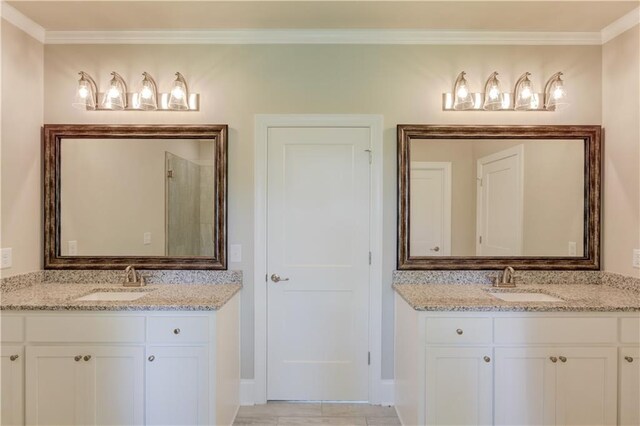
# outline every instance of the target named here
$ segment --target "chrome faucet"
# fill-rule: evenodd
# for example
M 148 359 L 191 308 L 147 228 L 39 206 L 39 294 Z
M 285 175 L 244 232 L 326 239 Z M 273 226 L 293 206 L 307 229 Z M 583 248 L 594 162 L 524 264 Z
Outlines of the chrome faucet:
M 143 275 L 138 276 L 138 274 L 133 265 L 128 265 L 125 270 L 125 274 L 123 286 L 126 287 L 141 287 L 146 285 L 145 280 Z
M 496 276 L 493 286 L 500 288 L 512 288 L 516 287 L 515 282 L 514 276 L 515 272 L 513 268 L 509 266 L 507 266 L 502 273 L 502 276 Z

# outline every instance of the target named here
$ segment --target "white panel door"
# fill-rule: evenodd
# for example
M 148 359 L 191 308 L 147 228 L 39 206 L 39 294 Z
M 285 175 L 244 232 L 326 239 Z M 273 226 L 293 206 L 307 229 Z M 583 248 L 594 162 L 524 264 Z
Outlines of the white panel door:
M 410 175 L 410 243 L 409 252 L 411 256 L 451 256 L 451 162 L 411 162 Z
M 144 347 L 110 347 L 102 346 L 87 348 L 84 352 L 92 358 L 84 362 L 90 367 L 87 372 L 89 376 L 90 391 L 88 395 L 86 424 L 105 425 L 140 425 L 144 423 Z
M 617 417 L 617 348 L 590 348 L 580 347 L 578 348 L 556 348 L 560 360 L 557 364 L 557 388 L 556 423 L 562 425 L 584 426 L 589 425 L 615 425 Z
M 271 128 L 268 135 L 268 180 L 267 265 L 268 275 L 277 274 L 283 281 L 268 280 L 268 341 L 267 398 L 271 400 L 368 400 L 368 312 L 369 290 L 369 168 L 370 130 L 366 128 Z
M 523 160 L 524 154 L 523 145 L 515 147 L 478 159 L 477 164 L 477 228 L 476 251 L 478 256 L 520 256 L 522 252 L 523 220 Z
M 82 358 L 86 351 L 86 347 L 76 346 L 55 347 L 51 346 L 31 346 L 26 349 L 26 423 L 30 425 L 87 425 L 86 414 L 86 406 L 89 387 L 87 370 L 89 366 Z
M 556 397 L 556 365 L 558 361 L 554 351 L 549 348 L 495 348 L 495 355 L 495 424 L 507 426 L 520 425 L 555 425 Z M 555 355 L 556 363 L 549 358 Z
M 22 345 L 9 345 L 3 344 L 0 350 L 0 380 L 1 384 L 0 391 L 1 400 L 0 417 L 0 424 L 5 425 L 20 425 L 24 424 L 24 408 L 23 401 L 24 379 L 24 351 Z
M 625 348 L 620 348 L 619 368 L 620 374 L 620 393 L 619 397 L 620 403 L 620 411 L 619 424 L 627 426 L 640 425 L 640 348 Z
M 199 425 L 208 424 L 208 390 L 209 378 L 206 347 L 166 347 L 157 346 L 148 348 L 146 366 L 146 425 Z
M 426 425 L 493 425 L 493 372 L 492 347 L 428 347 L 426 354 Z

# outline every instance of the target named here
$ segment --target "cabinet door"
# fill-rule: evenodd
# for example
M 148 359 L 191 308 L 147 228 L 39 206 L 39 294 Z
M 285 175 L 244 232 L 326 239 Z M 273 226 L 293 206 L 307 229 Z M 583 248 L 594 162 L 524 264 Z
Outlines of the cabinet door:
M 19 345 L 2 345 L 0 351 L 1 369 L 0 380 L 1 384 L 0 393 L 1 397 L 0 424 L 5 425 L 19 425 L 24 424 L 23 386 L 24 382 L 24 353 L 23 346 Z
M 619 361 L 620 393 L 619 397 L 620 403 L 619 420 L 619 424 L 627 426 L 636 425 L 640 424 L 640 348 L 621 348 Z
M 556 349 L 559 359 L 557 363 L 557 388 L 556 423 L 562 425 L 615 425 L 617 417 L 617 348 L 597 348 L 579 347 L 577 348 L 560 348 Z
M 126 347 L 94 346 L 83 349 L 85 355 L 82 362 L 87 364 L 88 370 L 90 391 L 87 396 L 86 411 L 86 424 L 95 425 L 141 425 L 144 421 L 144 347 Z
M 87 364 L 81 359 L 87 349 L 80 347 L 29 346 L 26 351 L 26 423 L 32 425 L 75 425 L 86 424 L 84 406 L 86 402 L 86 396 L 89 389 L 86 374 Z
M 495 416 L 495 425 L 551 425 L 555 423 L 555 407 L 556 389 L 555 385 L 557 357 L 555 364 L 550 357 L 554 356 L 553 350 L 549 348 L 495 348 L 495 392 L 494 396 Z
M 205 346 L 193 347 L 164 347 L 157 346 L 148 348 L 146 367 L 146 424 L 151 425 L 195 425 L 206 424 L 208 420 L 208 395 L 209 381 L 207 355 L 207 350 Z
M 493 371 L 492 349 L 488 347 L 428 347 L 426 351 L 426 424 L 431 425 L 489 425 L 493 423 L 492 413 Z

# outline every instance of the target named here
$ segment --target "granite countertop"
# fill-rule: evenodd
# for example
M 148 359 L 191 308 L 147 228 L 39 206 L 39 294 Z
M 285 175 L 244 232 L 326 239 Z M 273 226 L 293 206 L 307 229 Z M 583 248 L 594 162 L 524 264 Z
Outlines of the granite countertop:
M 612 286 L 600 284 L 527 284 L 519 285 L 514 289 L 497 289 L 488 284 L 421 284 L 397 283 L 392 286 L 398 294 L 413 308 L 420 311 L 468 311 L 543 312 L 580 311 L 603 312 L 635 312 L 640 311 L 640 292 L 630 289 L 623 289 Z M 529 292 L 542 293 L 560 298 L 563 302 L 509 302 L 498 299 L 490 295 L 489 291 L 504 292 Z
M 139 288 L 125 287 L 121 284 L 109 283 L 97 283 L 93 284 L 81 283 L 62 283 L 49 282 L 35 284 L 10 291 L 1 292 L 0 310 L 39 310 L 94 311 L 211 311 L 220 309 L 242 288 L 242 284 L 237 283 L 229 284 L 220 283 L 198 284 L 152 284 Z M 103 292 L 125 291 L 130 292 L 141 291 L 147 293 L 139 299 L 132 301 L 75 301 L 78 298 L 98 291 Z

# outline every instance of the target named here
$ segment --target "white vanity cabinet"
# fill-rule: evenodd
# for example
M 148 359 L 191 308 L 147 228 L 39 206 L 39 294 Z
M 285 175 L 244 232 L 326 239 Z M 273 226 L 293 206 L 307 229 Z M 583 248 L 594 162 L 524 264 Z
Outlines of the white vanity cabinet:
M 441 312 L 416 311 L 396 294 L 395 356 L 396 408 L 401 422 L 406 425 L 492 425 L 534 424 L 539 425 L 638 425 L 640 393 L 638 389 L 640 377 L 636 327 L 640 319 L 638 313 L 568 312 Z
M 3 332 L 2 360 L 2 424 L 59 425 L 137 425 L 150 424 L 228 425 L 232 423 L 239 406 L 240 369 L 239 362 L 239 294 L 217 311 L 90 312 L 86 311 L 2 312 L 3 331 L 7 323 L 24 326 L 19 335 L 11 335 L 12 343 L 7 343 Z M 9 357 L 16 354 L 20 356 L 12 361 Z

